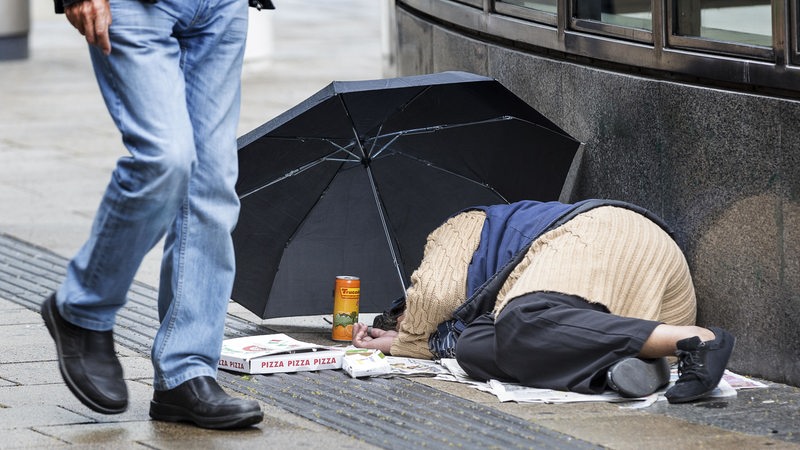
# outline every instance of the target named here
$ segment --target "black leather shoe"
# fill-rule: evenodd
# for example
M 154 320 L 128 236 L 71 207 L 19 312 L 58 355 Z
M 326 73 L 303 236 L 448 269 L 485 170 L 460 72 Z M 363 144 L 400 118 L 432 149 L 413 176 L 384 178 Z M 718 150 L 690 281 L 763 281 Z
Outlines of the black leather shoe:
M 721 328 L 708 327 L 715 335 L 715 340 L 702 342 L 698 336 L 677 341 L 677 356 L 679 357 L 678 370 L 679 377 L 674 385 L 664 395 L 670 403 L 685 403 L 707 397 L 717 386 L 723 375 L 735 344 L 735 337 Z
M 150 409 L 150 417 L 156 420 L 172 422 L 190 422 L 202 428 L 221 429 L 242 428 L 261 422 L 263 418 L 263 413 L 257 401 L 230 397 L 217 383 L 213 377 L 206 376 L 188 380 L 173 389 L 163 391 L 155 390 Z
M 128 405 L 128 392 L 124 381 L 122 367 L 115 353 L 113 335 L 112 331 L 101 332 L 85 329 L 72 324 L 62 318 L 56 306 L 54 293 L 42 304 L 41 313 L 45 323 L 56 344 L 60 372 L 68 388 L 82 403 L 94 411 L 106 414 L 116 414 L 124 412 Z
M 607 372 L 607 384 L 622 396 L 632 398 L 644 397 L 654 393 L 661 387 L 668 384 L 670 377 L 670 367 L 666 358 L 650 359 L 626 358 L 612 365 Z

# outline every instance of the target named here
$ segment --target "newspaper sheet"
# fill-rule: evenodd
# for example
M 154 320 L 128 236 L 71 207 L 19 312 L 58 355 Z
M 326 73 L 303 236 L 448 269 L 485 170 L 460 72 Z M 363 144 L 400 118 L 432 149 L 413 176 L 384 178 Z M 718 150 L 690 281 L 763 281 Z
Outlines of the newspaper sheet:
M 470 378 L 453 358 L 434 361 L 410 358 L 389 357 L 388 358 L 393 371 L 385 376 L 419 377 L 424 376 L 436 379 L 467 384 L 479 390 L 493 394 L 502 402 L 535 403 L 553 403 L 604 402 L 621 403 L 624 408 L 641 408 L 649 406 L 657 401 L 665 400 L 664 393 L 677 379 L 677 369 L 672 367 L 670 384 L 650 396 L 634 399 L 622 397 L 615 392 L 611 391 L 595 395 L 527 387 L 517 384 L 491 380 L 487 382 L 481 382 Z M 759 388 L 766 388 L 766 384 L 726 370 L 718 386 L 711 394 L 712 399 L 737 396 L 737 390 Z

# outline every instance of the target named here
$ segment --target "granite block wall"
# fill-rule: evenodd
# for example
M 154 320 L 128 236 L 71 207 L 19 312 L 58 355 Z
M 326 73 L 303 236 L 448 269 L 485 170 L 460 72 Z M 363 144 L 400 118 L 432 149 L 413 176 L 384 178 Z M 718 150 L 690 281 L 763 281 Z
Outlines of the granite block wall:
M 659 214 L 675 229 L 677 241 L 688 257 L 698 297 L 698 324 L 725 326 L 739 339 L 730 367 L 734 371 L 800 387 L 800 124 L 800 102 L 623 74 L 507 48 L 467 37 L 397 8 L 398 49 L 397 70 L 399 76 L 453 70 L 463 70 L 493 77 L 585 144 L 579 176 L 570 200 L 589 198 L 615 198 L 639 204 Z

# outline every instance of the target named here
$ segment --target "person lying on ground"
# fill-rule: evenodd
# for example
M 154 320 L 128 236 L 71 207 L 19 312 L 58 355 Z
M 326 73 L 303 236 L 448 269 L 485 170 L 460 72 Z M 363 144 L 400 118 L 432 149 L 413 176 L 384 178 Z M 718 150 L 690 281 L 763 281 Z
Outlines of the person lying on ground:
M 646 209 L 624 202 L 609 200 L 587 200 L 573 204 L 528 201 L 468 209 L 452 217 L 428 236 L 422 261 L 413 274 L 406 296 L 376 320 L 373 328 L 359 323 L 354 328 L 352 344 L 360 348 L 375 348 L 392 355 L 430 359 L 454 357 L 469 376 L 479 380 L 493 379 L 535 387 L 595 394 L 610 388 L 629 398 L 649 395 L 669 382 L 669 367 L 665 356 L 679 356 L 679 380 L 664 394 L 671 403 L 689 402 L 708 396 L 720 381 L 733 349 L 735 338 L 722 328 L 695 326 L 696 304 L 695 293 L 686 259 L 664 223 Z

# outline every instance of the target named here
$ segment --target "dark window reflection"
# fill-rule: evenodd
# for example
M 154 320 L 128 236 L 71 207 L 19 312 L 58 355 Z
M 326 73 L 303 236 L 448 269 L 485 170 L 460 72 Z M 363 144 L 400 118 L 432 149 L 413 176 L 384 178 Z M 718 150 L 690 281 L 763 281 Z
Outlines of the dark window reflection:
M 574 9 L 576 18 L 598 21 L 612 25 L 642 29 L 652 31 L 652 21 L 651 0 L 575 0 Z

